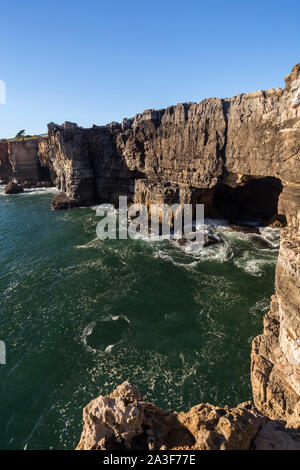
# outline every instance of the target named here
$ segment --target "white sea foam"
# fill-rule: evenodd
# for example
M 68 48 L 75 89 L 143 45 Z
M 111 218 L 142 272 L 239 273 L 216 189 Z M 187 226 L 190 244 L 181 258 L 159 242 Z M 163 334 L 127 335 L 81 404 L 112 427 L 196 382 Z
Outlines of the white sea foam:
M 92 248 L 98 245 L 99 245 L 100 241 L 97 236 L 96 238 L 95 238 L 83 245 L 77 245 L 73 248 L 80 249 L 85 249 Z
M 127 316 L 123 314 L 119 314 L 121 315 L 110 315 L 102 320 L 105 321 L 109 321 L 111 320 L 116 321 L 120 319 L 124 319 L 128 323 L 130 324 L 131 323 Z
M 264 274 L 265 268 L 269 265 L 275 264 L 275 260 L 272 258 L 265 258 L 265 259 L 254 257 L 256 255 L 246 250 L 241 257 L 234 259 L 234 264 L 239 268 L 243 270 L 249 274 L 256 277 L 260 277 Z
M 113 348 L 117 345 L 121 343 L 122 343 L 122 339 L 116 343 L 107 346 L 104 351 L 94 348 L 89 345 L 87 340 L 88 338 L 93 332 L 97 324 L 97 322 L 96 321 L 89 323 L 84 329 L 80 338 L 86 350 L 89 352 L 100 354 L 107 353 L 111 353 Z M 120 319 L 121 319 L 125 320 L 129 325 L 131 323 L 127 316 L 125 314 L 113 315 L 109 315 L 101 319 L 102 322 L 116 321 Z
M 260 228 L 259 229 L 260 233 L 264 239 L 265 239 L 270 243 L 272 244 L 274 248 L 279 248 L 280 240 L 280 229 L 278 228 L 266 227 L 262 227 Z
M 36 195 L 51 194 L 55 194 L 59 192 L 59 190 L 55 187 L 36 187 L 32 188 L 25 188 L 23 192 L 17 194 L 17 196 L 25 196 Z M 4 196 L 7 197 L 12 196 L 8 194 L 4 194 L 3 191 L 5 187 L 5 185 L 0 185 L 0 196 Z
M 22 195 L 27 195 L 44 194 L 55 194 L 61 192 L 55 187 L 51 187 L 47 188 L 43 187 L 38 188 L 38 187 L 36 188 L 30 188 L 24 189 L 24 193 L 19 193 Z
M 97 350 L 91 347 L 87 342 L 87 337 L 91 335 L 95 326 L 96 326 L 96 322 L 91 322 L 93 323 L 88 324 L 84 329 L 81 336 L 81 341 L 82 341 L 84 345 L 86 350 L 90 352 L 97 352 Z
M 249 312 L 253 315 L 258 315 L 260 319 L 261 317 L 261 315 L 265 313 L 269 309 L 270 303 L 270 301 L 268 297 L 267 298 L 263 297 L 263 298 L 258 299 L 254 305 L 250 307 Z
M 197 260 L 192 261 L 188 262 L 181 262 L 177 261 L 171 253 L 170 254 L 162 249 L 156 249 L 154 252 L 154 258 L 157 258 L 165 260 L 171 262 L 174 266 L 186 268 L 184 269 L 191 269 L 197 266 L 197 265 L 199 261 Z

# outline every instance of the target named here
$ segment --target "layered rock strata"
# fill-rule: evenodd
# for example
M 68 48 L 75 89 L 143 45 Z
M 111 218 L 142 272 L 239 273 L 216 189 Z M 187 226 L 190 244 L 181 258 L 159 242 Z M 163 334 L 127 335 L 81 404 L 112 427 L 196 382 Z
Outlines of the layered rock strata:
M 251 372 L 252 386 L 254 402 L 259 409 L 270 417 L 289 420 L 300 425 L 300 293 L 300 185 L 290 183 L 285 186 L 279 200 L 279 211 L 287 216 L 287 226 L 281 230 L 281 237 L 279 255 L 276 269 L 275 294 L 272 298 L 270 309 L 264 319 L 264 333 L 253 340 L 251 357 L 252 361 Z

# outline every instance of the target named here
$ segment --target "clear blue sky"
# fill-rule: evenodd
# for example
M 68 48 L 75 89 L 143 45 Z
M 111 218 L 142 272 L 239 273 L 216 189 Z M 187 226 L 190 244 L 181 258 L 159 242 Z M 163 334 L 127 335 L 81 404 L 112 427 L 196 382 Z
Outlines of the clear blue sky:
M 0 79 L 7 83 L 7 105 L 0 105 L 0 137 L 12 137 L 23 127 L 29 134 L 46 132 L 46 124 L 51 121 L 61 123 L 67 120 L 77 122 L 84 127 L 121 120 L 149 108 L 160 108 L 180 102 L 198 101 L 211 96 L 224 97 L 247 91 L 284 86 L 283 78 L 300 59 L 300 0 L 140 0 L 32 1 L 11 0 L 0 4 Z

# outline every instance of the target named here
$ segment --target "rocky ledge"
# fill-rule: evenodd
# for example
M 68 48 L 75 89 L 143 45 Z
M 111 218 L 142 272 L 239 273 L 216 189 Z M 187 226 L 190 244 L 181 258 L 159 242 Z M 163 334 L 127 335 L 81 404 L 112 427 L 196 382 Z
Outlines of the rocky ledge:
M 84 425 L 80 441 L 76 450 L 120 450 L 124 449 L 145 450 L 300 450 L 300 430 L 285 422 L 271 420 L 259 413 L 251 402 L 242 403 L 235 408 L 213 406 L 209 404 L 199 404 L 190 409 L 187 413 L 181 412 L 165 411 L 151 403 L 145 401 L 137 389 L 128 382 L 124 383 L 108 396 L 100 396 L 92 401 L 84 408 L 83 415 Z

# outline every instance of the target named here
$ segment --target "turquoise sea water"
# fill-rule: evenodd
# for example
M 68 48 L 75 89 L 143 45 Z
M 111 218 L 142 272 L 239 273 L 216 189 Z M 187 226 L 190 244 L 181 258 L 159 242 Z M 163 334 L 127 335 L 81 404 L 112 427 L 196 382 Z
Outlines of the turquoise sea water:
M 101 241 L 96 238 L 97 213 L 91 207 L 62 212 L 50 211 L 51 191 L 29 190 L 23 195 L 0 196 L 0 340 L 5 341 L 7 349 L 7 365 L 0 365 L 0 449 L 73 449 L 78 442 L 82 426 L 82 408 L 99 394 L 106 394 L 127 379 L 137 386 L 147 399 L 164 408 L 185 410 L 201 402 L 233 406 L 252 397 L 249 378 L 251 339 L 262 331 L 262 319 L 274 289 L 274 272 L 278 251 L 260 248 L 245 235 L 232 232 L 222 225 L 210 228 L 223 242 L 205 249 L 201 254 L 190 254 L 172 242 L 126 241 Z M 278 246 L 279 230 L 262 228 L 262 235 Z

